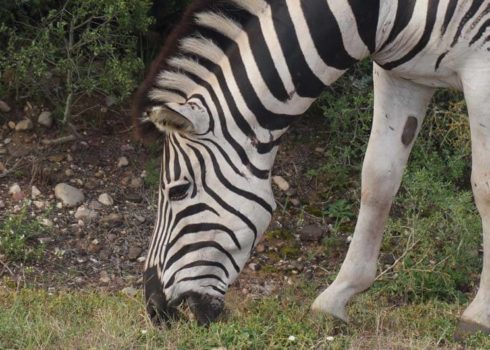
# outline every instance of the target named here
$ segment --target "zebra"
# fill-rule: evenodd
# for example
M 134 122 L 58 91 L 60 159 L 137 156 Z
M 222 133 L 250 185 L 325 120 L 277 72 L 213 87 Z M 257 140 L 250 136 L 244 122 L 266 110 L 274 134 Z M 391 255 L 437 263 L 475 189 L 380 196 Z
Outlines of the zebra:
M 465 332 L 480 330 L 490 332 L 490 150 L 490 0 L 196 0 L 190 6 L 155 60 L 136 94 L 132 115 L 140 137 L 147 140 L 156 131 L 164 134 L 163 153 L 156 222 L 145 264 L 144 280 L 147 311 L 153 320 L 169 321 L 177 315 L 176 306 L 186 300 L 200 324 L 215 321 L 223 309 L 226 289 L 236 279 L 268 225 L 275 207 L 271 184 L 271 170 L 281 140 L 293 121 L 300 117 L 322 92 L 357 62 L 369 57 L 373 60 L 374 108 L 372 129 L 362 169 L 360 211 L 347 255 L 334 282 L 312 304 L 313 311 L 330 314 L 347 322 L 346 304 L 355 295 L 369 288 L 374 281 L 383 232 L 393 199 L 399 188 L 403 171 L 434 91 L 439 87 L 463 90 L 468 108 L 472 142 L 472 188 L 483 223 L 484 261 L 478 294 L 461 316 L 460 329 Z

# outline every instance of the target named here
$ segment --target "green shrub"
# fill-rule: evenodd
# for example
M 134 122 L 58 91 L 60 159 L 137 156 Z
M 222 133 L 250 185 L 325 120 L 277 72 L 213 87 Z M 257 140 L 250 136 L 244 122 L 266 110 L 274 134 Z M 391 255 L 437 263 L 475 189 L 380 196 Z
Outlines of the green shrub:
M 0 59 L 0 94 L 14 91 L 17 98 L 24 97 L 41 99 L 44 104 L 48 101 L 54 107 L 58 107 L 58 114 L 64 114 L 64 121 L 67 122 L 72 112 L 86 98 L 96 94 L 111 95 L 119 99 L 127 97 L 134 87 L 143 68 L 142 60 L 138 56 L 138 36 L 145 31 L 151 22 L 148 16 L 149 0 L 95 0 L 73 1 L 40 0 L 29 2 L 22 0 L 13 0 L 14 6 L 9 13 L 4 9 L 0 14 L 0 18 L 3 22 L 0 26 L 0 41 L 5 48 Z

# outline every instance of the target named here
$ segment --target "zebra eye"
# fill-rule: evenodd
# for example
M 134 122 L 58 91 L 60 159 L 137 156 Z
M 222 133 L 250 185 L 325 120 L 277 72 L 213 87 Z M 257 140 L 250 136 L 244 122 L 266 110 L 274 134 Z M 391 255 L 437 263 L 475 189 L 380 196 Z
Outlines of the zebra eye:
M 190 187 L 190 183 L 187 183 L 179 185 L 170 188 L 169 191 L 169 199 L 173 201 L 176 201 L 184 199 L 187 195 L 188 191 Z

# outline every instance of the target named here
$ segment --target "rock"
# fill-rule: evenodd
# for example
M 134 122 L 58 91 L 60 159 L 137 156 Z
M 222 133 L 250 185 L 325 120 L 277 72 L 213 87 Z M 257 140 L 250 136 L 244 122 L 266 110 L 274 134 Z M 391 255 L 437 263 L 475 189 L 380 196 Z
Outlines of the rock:
M 98 197 L 98 201 L 102 204 L 107 206 L 111 206 L 114 204 L 114 200 L 113 199 L 109 194 L 105 193 L 103 193 Z
M 256 251 L 257 253 L 261 253 L 265 252 L 266 249 L 264 244 L 258 244 L 256 247 Z
M 250 269 L 251 270 L 255 272 L 260 270 L 261 268 L 260 264 L 254 263 L 250 263 L 248 266 Z
M 299 199 L 295 198 L 291 198 L 290 201 L 293 206 L 298 207 L 299 207 L 301 203 L 300 203 Z
M 89 203 L 88 207 L 89 209 L 94 210 L 100 210 L 104 207 L 102 205 L 99 201 L 93 200 Z
M 63 161 L 65 159 L 65 155 L 63 154 L 55 154 L 57 155 L 52 155 L 48 157 L 48 160 L 52 162 L 58 163 Z
M 5 172 L 6 170 L 6 169 L 5 165 L 1 162 L 0 163 L 0 174 Z
M 140 256 L 136 261 L 140 263 L 142 263 L 146 261 L 146 256 Z
M 128 259 L 131 261 L 136 261 L 142 252 L 142 250 L 141 248 L 136 246 L 133 246 L 129 248 L 128 255 Z
M 17 131 L 27 131 L 33 129 L 33 124 L 31 120 L 29 119 L 25 119 L 16 124 L 15 129 Z
M 111 233 L 107 235 L 107 239 L 109 242 L 113 242 L 117 239 L 117 235 Z
M 102 271 L 100 274 L 100 276 L 99 281 L 103 283 L 108 283 L 112 280 L 111 279 L 109 275 L 106 271 Z
M 126 287 L 121 290 L 122 293 L 130 297 L 134 297 L 138 294 L 138 290 L 133 287 Z
M 65 175 L 68 177 L 72 177 L 74 174 L 73 170 L 69 169 L 66 169 L 65 171 Z
M 38 209 L 44 209 L 46 206 L 45 202 L 41 201 L 33 201 L 33 205 Z
M 12 130 L 14 130 L 16 127 L 16 123 L 12 121 L 9 121 L 8 123 L 8 127 Z
M 118 159 L 118 166 L 117 164 L 118 168 L 120 168 L 125 167 L 129 165 L 129 162 L 127 158 L 123 156 Z
M 75 218 L 78 220 L 83 220 L 85 219 L 92 220 L 96 219 L 98 215 L 96 211 L 89 209 L 84 206 L 80 206 L 77 210 L 75 214 Z
M 7 113 L 11 111 L 11 107 L 5 102 L 1 100 L 0 101 L 0 112 L 5 113 Z
M 43 226 L 48 227 L 53 227 L 54 225 L 52 221 L 49 219 L 45 218 L 40 221 L 40 222 Z
M 45 244 L 49 243 L 53 241 L 53 239 L 49 237 L 41 237 L 39 238 L 38 239 L 39 243 L 41 244 Z
M 0 209 L 1 209 L 5 208 L 5 204 L 1 199 L 0 201 Z
M 290 186 L 288 182 L 281 176 L 273 176 L 272 181 L 273 179 L 273 181 L 281 191 L 287 192 L 290 188 Z
M 137 189 L 143 187 L 144 182 L 143 179 L 139 178 L 134 178 L 131 180 L 130 187 L 130 188 Z
M 65 206 L 70 207 L 74 207 L 80 204 L 84 201 L 85 197 L 82 191 L 65 183 L 59 183 L 55 188 L 55 194 L 56 198 L 60 199 Z
M 112 213 L 102 218 L 100 221 L 103 224 L 113 224 L 120 223 L 124 220 L 123 219 L 122 215 L 114 213 Z
M 53 124 L 53 120 L 52 113 L 47 111 L 43 111 L 39 116 L 37 121 L 38 123 L 39 124 L 48 128 L 50 128 Z
M 140 223 L 144 223 L 146 221 L 145 217 L 139 215 L 135 215 L 136 220 Z
M 9 194 L 13 195 L 17 193 L 20 193 L 21 191 L 21 190 L 20 186 L 16 183 L 14 183 L 9 189 Z
M 299 232 L 300 238 L 302 241 L 315 242 L 316 242 L 322 239 L 325 233 L 325 231 L 320 227 L 316 225 L 309 225 L 302 228 Z
M 38 197 L 42 194 L 40 190 L 35 186 L 32 186 L 31 193 L 31 195 L 32 199 L 36 199 Z
M 143 199 L 141 195 L 139 193 L 133 192 L 127 192 L 129 193 L 124 193 L 124 198 L 128 201 L 134 203 L 141 203 Z
M 12 139 L 11 138 L 8 138 L 4 139 L 3 143 L 6 145 L 10 144 L 12 141 Z

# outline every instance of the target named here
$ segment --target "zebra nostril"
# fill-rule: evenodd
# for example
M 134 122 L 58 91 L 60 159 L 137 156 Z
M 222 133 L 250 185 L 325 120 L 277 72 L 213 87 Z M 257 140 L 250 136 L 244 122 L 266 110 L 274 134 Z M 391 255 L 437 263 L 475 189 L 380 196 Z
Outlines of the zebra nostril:
M 178 314 L 177 309 L 174 307 L 169 306 L 164 294 L 162 285 L 158 278 L 156 268 L 150 268 L 145 271 L 144 276 L 144 289 L 146 308 L 149 318 L 155 325 L 166 324 L 171 320 L 176 318 Z
M 196 319 L 200 325 L 208 325 L 213 322 L 219 317 L 222 312 L 224 308 L 224 300 L 221 298 L 205 294 L 203 295 L 196 293 L 191 293 L 187 298 L 187 302 L 190 309 L 196 318 Z

